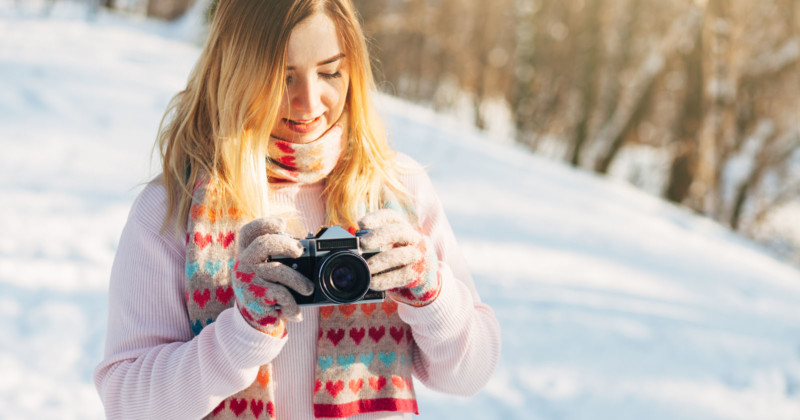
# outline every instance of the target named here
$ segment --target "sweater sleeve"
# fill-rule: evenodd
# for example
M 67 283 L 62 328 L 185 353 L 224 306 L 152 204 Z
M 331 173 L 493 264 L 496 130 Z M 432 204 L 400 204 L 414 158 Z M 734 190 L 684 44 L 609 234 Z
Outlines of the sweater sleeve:
M 406 185 L 416 199 L 416 208 L 424 233 L 430 237 L 436 249 L 439 262 L 439 273 L 442 279 L 442 288 L 436 300 L 427 306 L 419 307 L 399 305 L 399 315 L 412 329 L 416 344 L 413 367 L 415 375 L 429 388 L 446 393 L 464 396 L 471 396 L 478 393 L 489 380 L 499 360 L 501 343 L 500 328 L 493 311 L 489 306 L 481 302 L 465 261 L 459 250 L 454 234 L 428 176 L 422 171 L 415 175 L 406 177 Z
M 169 229 L 158 235 L 166 210 L 163 186 L 152 184 L 146 187 L 133 206 L 119 243 L 110 278 L 107 335 L 104 359 L 95 370 L 94 380 L 109 419 L 180 418 L 201 418 L 225 398 L 250 385 L 255 379 L 259 366 L 275 358 L 287 340 L 274 338 L 251 328 L 237 310 L 229 308 L 221 313 L 217 320 L 193 337 L 187 313 L 185 297 L 185 259 L 183 245 Z

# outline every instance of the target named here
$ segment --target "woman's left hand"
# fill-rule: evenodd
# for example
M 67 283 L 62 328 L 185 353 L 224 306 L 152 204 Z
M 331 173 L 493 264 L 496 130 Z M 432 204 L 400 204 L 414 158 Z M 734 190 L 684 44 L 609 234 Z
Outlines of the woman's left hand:
M 438 259 L 430 239 L 412 227 L 405 216 L 396 210 L 384 209 L 365 215 L 359 222 L 359 228 L 371 230 L 361 238 L 361 249 L 381 249 L 381 251 L 367 260 L 372 276 L 370 286 L 372 290 L 385 291 L 389 297 L 398 302 L 418 307 L 427 305 L 435 300 L 441 288 L 441 280 L 438 270 Z

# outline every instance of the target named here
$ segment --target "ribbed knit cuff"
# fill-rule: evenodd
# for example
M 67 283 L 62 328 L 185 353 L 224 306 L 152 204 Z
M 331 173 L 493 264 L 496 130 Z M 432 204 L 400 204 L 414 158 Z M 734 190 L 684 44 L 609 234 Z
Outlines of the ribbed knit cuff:
M 471 294 L 468 288 L 453 276 L 452 272 L 446 264 L 439 262 L 439 268 L 442 279 L 442 286 L 438 296 L 433 302 L 425 306 L 417 307 L 406 305 L 398 305 L 398 313 L 401 319 L 412 327 L 415 334 L 421 334 L 434 339 L 447 339 L 459 333 L 463 326 L 468 324 L 469 317 L 474 304 Z
M 214 323 L 216 336 L 232 366 L 240 368 L 249 368 L 263 365 L 273 360 L 280 353 L 288 338 L 277 338 L 256 330 L 242 316 L 237 307 L 225 309 Z

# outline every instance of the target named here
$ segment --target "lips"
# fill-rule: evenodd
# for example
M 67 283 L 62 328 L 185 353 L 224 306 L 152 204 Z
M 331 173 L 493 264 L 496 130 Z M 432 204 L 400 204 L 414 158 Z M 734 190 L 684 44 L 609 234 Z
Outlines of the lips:
M 301 134 L 305 134 L 310 132 L 316 129 L 322 121 L 322 117 L 321 115 L 315 118 L 304 120 L 292 120 L 286 118 L 282 119 L 283 124 L 290 130 L 297 133 Z

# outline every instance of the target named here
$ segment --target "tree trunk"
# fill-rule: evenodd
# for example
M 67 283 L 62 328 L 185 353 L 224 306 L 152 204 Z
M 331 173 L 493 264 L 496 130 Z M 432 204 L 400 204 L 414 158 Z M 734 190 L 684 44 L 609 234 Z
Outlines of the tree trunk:
M 600 13 L 603 9 L 604 0 L 593 0 L 583 13 L 584 31 L 578 44 L 581 49 L 580 55 L 583 59 L 578 61 L 580 68 L 579 85 L 582 107 L 579 119 L 572 142 L 572 152 L 569 160 L 571 165 L 577 167 L 580 163 L 581 153 L 587 138 L 589 124 L 596 101 L 598 58 L 601 46 L 601 18 Z
M 490 1 L 485 0 L 481 0 L 476 3 L 477 6 L 473 18 L 475 20 L 473 46 L 473 53 L 477 60 L 474 62 L 476 74 L 475 84 L 474 113 L 474 123 L 477 128 L 482 130 L 486 129 L 487 125 L 482 112 L 482 104 L 487 99 L 488 93 L 488 85 L 487 87 L 489 73 L 488 56 L 493 44 L 490 34 L 490 20 L 487 15 Z
M 704 40 L 709 43 L 703 49 L 709 53 L 706 73 L 707 77 L 708 106 L 698 140 L 698 161 L 697 174 L 691 187 L 694 200 L 693 206 L 700 212 L 718 218 L 721 207 L 720 197 L 717 193 L 719 189 L 717 170 L 721 165 L 720 157 L 724 120 L 728 111 L 729 97 L 733 88 L 730 84 L 728 58 L 730 43 L 730 6 L 727 0 L 709 0 L 707 6 Z
M 610 167 L 619 152 L 622 148 L 630 132 L 636 127 L 648 110 L 653 93 L 655 82 L 655 74 L 654 77 L 644 86 L 639 94 L 632 112 L 618 131 L 616 131 L 614 136 L 611 140 L 604 156 L 602 156 L 595 166 L 595 171 L 602 174 L 607 174 Z
M 621 2 L 622 15 L 618 24 L 620 28 L 617 45 L 611 45 L 610 52 L 607 58 L 600 81 L 600 93 L 587 135 L 590 138 L 596 135 L 603 124 L 611 118 L 623 87 L 619 78 L 619 73 L 631 64 L 632 50 L 636 24 L 639 20 L 644 0 L 629 0 Z M 586 163 L 585 154 L 581 155 L 582 164 Z M 592 139 L 584 148 L 591 148 Z
M 149 0 L 147 4 L 147 8 L 146 10 L 147 16 L 167 20 L 174 20 L 181 16 L 191 7 L 193 0 Z
M 704 84 L 702 66 L 702 31 L 698 31 L 692 51 L 685 57 L 687 82 L 684 91 L 684 95 L 682 110 L 675 129 L 678 144 L 670 170 L 669 179 L 664 194 L 665 198 L 676 203 L 682 203 L 687 196 L 696 171 L 697 157 L 696 137 L 699 131 L 703 109 L 703 88 Z
M 599 149 L 599 157 L 596 161 L 595 170 L 600 173 L 606 173 L 622 146 L 628 133 L 635 125 L 636 120 L 642 115 L 642 109 L 647 103 L 657 77 L 661 75 L 666 67 L 666 61 L 677 51 L 681 38 L 688 34 L 694 39 L 701 25 L 701 14 L 692 5 L 690 9 L 673 24 L 659 46 L 640 65 L 633 79 L 623 93 L 619 102 L 613 114 L 603 126 L 597 136 L 597 145 Z

